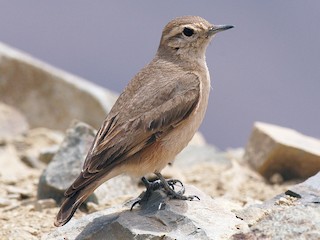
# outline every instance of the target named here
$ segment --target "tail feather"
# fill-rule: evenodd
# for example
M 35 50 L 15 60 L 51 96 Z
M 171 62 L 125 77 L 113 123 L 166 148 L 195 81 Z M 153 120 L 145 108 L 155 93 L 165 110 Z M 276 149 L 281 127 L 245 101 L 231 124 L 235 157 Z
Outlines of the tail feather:
M 55 226 L 62 226 L 66 224 L 72 217 L 77 209 L 94 191 L 100 184 L 115 176 L 119 175 L 121 173 L 121 169 L 118 168 L 118 171 L 106 172 L 108 171 L 102 171 L 98 173 L 92 174 L 90 178 L 85 178 L 82 172 L 81 173 L 72 185 L 66 190 L 65 195 L 66 198 L 62 204 L 54 223 Z M 74 183 L 80 183 L 80 185 L 75 187 Z
M 56 227 L 65 225 L 72 217 L 78 208 L 89 196 L 94 191 L 91 191 L 86 188 L 78 191 L 74 193 L 71 197 L 67 197 L 62 204 L 55 221 L 54 224 Z

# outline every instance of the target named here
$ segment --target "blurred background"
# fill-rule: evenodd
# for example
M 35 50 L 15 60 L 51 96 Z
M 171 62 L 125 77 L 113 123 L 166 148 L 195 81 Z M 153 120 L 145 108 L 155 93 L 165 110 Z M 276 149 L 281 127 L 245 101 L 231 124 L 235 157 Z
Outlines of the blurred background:
M 152 59 L 157 49 L 164 25 L 174 17 L 185 15 L 198 15 L 215 24 L 230 24 L 235 25 L 234 29 L 218 34 L 207 50 L 207 64 L 211 74 L 212 88 L 207 115 L 200 129 L 205 136 L 208 142 L 222 149 L 245 146 L 255 121 L 262 121 L 296 129 L 305 134 L 320 138 L 320 5 L 320 1 L 300 1 L 296 0 L 276 1 L 230 1 L 226 0 L 216 1 L 171 1 L 167 0 L 157 1 L 82 1 L 4 1 L 0 0 L 0 41 L 28 53 L 41 60 L 116 92 L 121 92 L 131 78 L 146 64 Z

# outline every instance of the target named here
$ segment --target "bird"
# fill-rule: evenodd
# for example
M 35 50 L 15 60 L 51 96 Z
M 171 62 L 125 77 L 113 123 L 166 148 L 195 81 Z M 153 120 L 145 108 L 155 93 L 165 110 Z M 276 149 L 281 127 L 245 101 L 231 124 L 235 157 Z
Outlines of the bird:
M 205 54 L 207 47 L 216 33 L 233 28 L 233 25 L 215 25 L 198 16 L 182 16 L 172 20 L 164 27 L 157 52 L 153 60 L 138 72 L 128 84 L 120 95 L 103 122 L 95 137 L 86 157 L 81 172 L 69 188 L 65 191 L 64 200 L 54 222 L 55 227 L 65 225 L 72 217 L 77 209 L 93 192 L 99 186 L 106 181 L 118 175 L 123 174 L 142 177 L 148 188 L 148 182 L 143 176 L 153 172 L 159 179 L 162 186 L 175 198 L 186 200 L 193 198 L 185 196 L 180 192 L 176 192 L 169 186 L 180 181 L 167 182 L 161 174 L 163 168 L 174 161 L 175 156 L 185 148 L 198 129 L 205 115 L 211 86 L 209 72 L 207 67 Z

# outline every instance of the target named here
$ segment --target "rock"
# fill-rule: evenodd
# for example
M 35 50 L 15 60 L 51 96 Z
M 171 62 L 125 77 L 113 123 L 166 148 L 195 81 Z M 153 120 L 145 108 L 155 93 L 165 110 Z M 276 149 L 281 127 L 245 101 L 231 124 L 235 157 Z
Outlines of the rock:
M 22 162 L 26 164 L 28 166 L 34 168 L 39 168 L 39 169 L 43 168 L 43 166 L 40 161 L 39 163 L 38 157 L 37 159 L 34 155 L 22 155 L 20 158 Z
M 13 138 L 25 132 L 29 129 L 29 125 L 25 117 L 17 110 L 1 102 L 0 103 L 0 141 L 5 141 Z
M 42 174 L 39 181 L 38 190 L 38 199 L 42 199 L 51 198 L 55 199 L 59 204 L 63 198 L 63 193 L 71 184 L 79 174 L 80 172 L 87 153 L 93 140 L 95 134 L 95 130 L 87 125 L 81 122 L 77 122 L 69 129 L 67 131 L 65 138 L 61 144 L 61 146 L 57 153 Z
M 96 204 L 92 202 L 88 202 L 86 208 L 87 206 L 87 212 L 90 213 L 97 212 L 99 210 L 99 206 Z
M 11 205 L 11 201 L 10 200 L 6 198 L 0 197 L 0 208 L 6 207 L 10 205 Z
M 21 161 L 15 148 L 15 147 L 10 144 L 2 146 L 0 146 L 0 182 L 13 183 L 15 183 L 22 179 L 26 178 L 29 174 L 29 167 L 28 167 Z
M 211 182 L 213 173 L 212 170 L 215 169 L 219 172 L 227 169 L 231 167 L 231 162 L 224 153 L 217 150 L 214 146 L 208 145 L 204 143 L 200 143 L 196 141 L 197 142 L 190 142 L 187 147 L 183 149 L 181 153 L 177 155 L 176 159 L 173 163 L 164 168 L 161 172 L 163 176 L 167 179 L 178 179 L 184 183 L 192 184 L 200 188 L 208 181 L 208 188 L 212 189 L 215 183 Z M 146 175 L 147 179 L 151 180 L 155 180 L 156 176 L 152 173 Z M 202 173 L 207 172 L 210 174 L 210 179 Z M 202 188 L 207 194 L 211 194 L 211 192 L 207 191 Z M 193 173 L 198 172 L 198 175 Z M 202 168 L 200 171 L 199 167 Z M 219 178 L 219 175 L 216 177 Z
M 56 145 L 52 145 L 48 147 L 43 148 L 40 150 L 39 159 L 42 162 L 46 164 L 49 164 L 53 158 L 54 156 L 58 151 L 60 146 L 57 143 Z
M 247 223 L 250 229 L 250 232 L 243 234 L 241 239 L 320 239 L 320 183 L 320 171 L 318 174 L 310 178 L 306 181 L 300 184 L 290 187 L 288 191 L 277 196 L 272 199 L 261 204 L 253 205 L 236 212 L 237 217 Z M 237 239 L 236 237 L 232 239 Z
M 73 119 L 78 119 L 98 128 L 115 101 L 117 96 L 110 91 L 104 89 L 85 80 L 67 73 L 35 59 L 28 55 L 0 43 L 0 101 L 15 107 L 25 115 L 32 128 L 37 127 L 45 127 L 58 130 L 65 130 Z
M 18 199 L 27 199 L 31 197 L 32 197 L 32 191 L 31 189 L 27 189 L 14 186 L 8 186 L 7 189 L 8 194 L 11 195 L 17 195 L 18 197 Z
M 316 175 L 308 179 L 302 183 L 300 184 L 295 185 L 289 188 L 289 190 L 284 194 L 294 197 L 299 198 L 299 202 L 306 203 L 313 203 L 320 204 L 320 173 L 319 171 Z
M 14 139 L 13 143 L 18 151 L 18 153 L 22 161 L 27 165 L 34 168 L 43 168 L 43 162 L 40 161 L 40 153 L 43 149 L 60 144 L 63 139 L 63 133 L 45 128 L 35 128 L 30 130 L 24 135 Z
M 41 176 L 39 181 L 38 190 L 38 199 L 54 198 L 59 204 L 63 198 L 64 191 L 68 188 L 80 173 L 87 153 L 95 136 L 95 130 L 86 124 L 79 122 L 73 125 L 67 132 L 67 134 L 60 147 L 60 148 Z M 138 188 L 137 184 L 134 184 L 131 178 L 127 176 L 118 176 L 108 181 L 104 184 L 100 186 L 88 200 L 97 203 L 104 204 L 108 204 L 116 198 L 126 196 L 129 194 L 133 193 L 137 194 Z
M 269 182 L 272 184 L 280 184 L 284 182 L 284 180 L 281 174 L 277 173 L 275 173 L 269 178 Z
M 246 148 L 244 158 L 250 165 L 269 180 L 274 174 L 281 174 L 284 180 L 299 178 L 305 179 L 317 173 L 320 169 L 320 140 L 311 137 L 305 136 L 291 129 L 281 127 L 264 123 L 257 122 L 255 125 Z
M 94 193 L 96 196 L 97 200 L 100 205 L 107 205 L 109 206 L 121 203 L 129 199 L 133 196 L 137 196 L 139 195 L 141 190 L 139 189 L 138 185 L 139 179 L 135 179 L 129 176 L 125 175 L 119 175 L 107 181 L 97 188 Z
M 43 211 L 44 209 L 53 208 L 57 206 L 55 200 L 53 199 L 40 199 L 42 200 L 38 200 L 34 203 L 34 207 L 35 211 Z
M 209 162 L 214 164 L 221 165 L 230 165 L 230 160 L 227 159 L 224 153 L 223 153 L 218 150 L 213 146 L 206 144 L 204 138 L 200 132 L 197 132 L 193 138 L 185 148 L 176 156 L 175 161 L 171 164 L 165 167 L 161 172 L 164 177 L 168 179 L 171 178 L 178 179 L 183 182 L 186 180 L 186 176 L 185 171 L 189 171 L 193 167 L 200 164 Z M 146 175 L 147 179 L 151 180 L 155 180 L 156 176 L 152 173 Z
M 146 239 L 227 239 L 234 234 L 247 231 L 248 227 L 231 212 L 220 206 L 220 202 L 212 199 L 199 190 L 191 186 L 187 188 L 187 195 L 197 195 L 202 199 L 193 201 L 169 200 L 164 193 L 159 190 L 154 192 L 145 206 L 129 211 L 129 206 L 124 207 L 121 205 L 85 216 L 77 220 L 73 219 L 66 225 L 45 236 L 41 239 L 51 240 L 62 239 Z
M 235 160 L 242 163 L 243 161 L 244 152 L 245 152 L 244 148 L 231 148 L 226 150 L 226 156 L 228 159 Z
M 270 184 L 258 173 L 242 161 L 243 149 L 229 150 L 226 152 L 220 152 L 209 146 L 190 149 L 190 152 L 185 152 L 185 157 L 182 157 L 173 164 L 174 169 L 177 165 L 177 169 L 183 177 L 183 182 L 194 185 L 202 190 L 207 194 L 214 198 L 222 196 L 237 202 L 243 206 L 244 205 L 260 202 L 271 198 L 276 194 L 285 191 L 288 185 L 292 185 L 294 181 L 288 181 L 280 185 L 278 184 Z
M 39 239 L 35 236 L 34 235 L 34 230 L 30 230 L 33 228 L 24 227 L 22 228 L 17 228 L 13 229 L 3 228 L 2 232 L 3 230 L 4 235 L 9 236 L 11 237 L 7 239 L 24 240 L 26 239 L 31 240 L 35 240 Z
M 56 201 L 53 199 L 47 198 L 49 199 L 44 199 L 36 200 L 32 199 L 28 200 L 25 200 L 20 203 L 20 207 L 21 206 L 28 208 L 31 212 L 32 211 L 42 212 L 43 210 L 55 208 L 57 207 Z

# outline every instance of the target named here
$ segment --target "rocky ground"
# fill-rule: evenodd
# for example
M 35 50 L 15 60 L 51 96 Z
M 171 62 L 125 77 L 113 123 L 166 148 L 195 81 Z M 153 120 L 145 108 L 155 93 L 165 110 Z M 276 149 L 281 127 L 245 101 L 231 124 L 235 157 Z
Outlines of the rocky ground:
M 0 146 L 0 162 L 9 161 L 15 158 L 15 163 L 11 165 L 2 165 L 0 173 L 7 172 L 13 172 L 17 169 L 22 169 L 23 173 L 19 172 L 8 176 L 1 175 L 0 180 L 0 190 L 1 194 L 0 203 L 0 223 L 2 227 L 0 231 L 0 239 L 38 239 L 45 234 L 55 230 L 53 223 L 55 216 L 58 211 L 58 207 L 53 199 L 37 200 L 37 195 L 39 179 L 45 166 L 37 168 L 31 167 L 24 163 L 19 156 L 19 151 L 14 144 L 6 142 Z M 241 155 L 241 149 L 236 152 L 229 152 L 232 161 L 215 164 L 209 161 L 202 160 L 200 163 L 194 162 L 189 169 L 189 164 L 185 165 L 183 171 L 179 170 L 181 165 L 184 165 L 182 159 L 176 164 L 180 167 L 168 167 L 165 172 L 167 177 L 179 177 L 183 180 L 185 184 L 190 184 L 195 186 L 214 198 L 216 197 L 227 196 L 233 200 L 237 209 L 248 204 L 257 203 L 271 198 L 285 191 L 292 182 L 281 184 L 269 184 L 260 176 L 246 167 L 241 166 L 239 162 L 238 156 L 232 157 L 232 155 Z M 123 203 L 137 196 L 144 188 L 140 187 L 136 190 L 136 195 L 126 196 L 119 195 L 112 201 L 99 206 L 92 203 L 94 211 L 100 210 Z M 75 218 L 79 218 L 87 213 L 79 211 L 75 214 Z M 138 186 L 137 181 L 134 183 Z
M 1 214 L 0 221 L 2 228 L 0 232 L 0 239 L 38 239 L 55 230 L 53 223 L 56 214 L 59 208 L 53 198 L 38 200 L 39 190 L 39 179 L 51 157 L 59 155 L 57 145 L 65 152 L 72 148 L 69 143 L 67 149 L 63 149 L 63 133 L 41 128 L 28 130 L 28 131 L 9 140 L 3 141 L 0 147 L 0 159 L 1 165 L 0 174 L 0 187 L 1 191 L 0 208 Z M 174 165 L 167 167 L 164 171 L 164 175 L 169 178 L 180 178 L 185 184 L 195 186 L 214 199 L 225 199 L 225 203 L 233 210 L 238 210 L 250 205 L 260 203 L 286 191 L 289 187 L 298 182 L 298 180 L 282 182 L 281 178 L 276 184 L 269 182 L 243 162 L 243 149 L 231 150 L 227 152 L 220 152 L 213 147 L 205 144 L 199 133 L 191 144 L 179 155 Z M 88 203 L 89 212 L 77 211 L 74 218 L 78 219 L 89 213 L 120 205 L 138 196 L 144 189 L 139 183 L 138 179 L 122 178 L 123 185 L 121 190 L 118 183 L 108 186 L 104 193 L 108 196 L 112 190 L 112 196 L 106 200 L 102 200 L 100 204 Z M 90 127 L 77 122 L 72 128 L 81 132 L 83 127 Z M 81 142 L 70 139 L 74 134 L 69 128 L 67 135 L 70 142 Z M 75 135 L 79 138 L 89 139 L 83 135 Z M 62 166 L 58 167 L 59 172 L 63 172 Z M 73 170 L 65 169 L 67 174 Z M 93 136 L 89 130 L 86 134 Z M 75 170 L 77 176 L 80 168 Z M 44 195 L 48 192 L 44 190 Z M 73 158 L 69 155 L 68 159 Z
M 0 239 L 197 239 L 320 239 L 320 173 L 320 141 L 303 135 L 292 130 L 263 123 L 256 123 L 246 147 L 222 152 L 207 144 L 199 132 L 189 145 L 177 158 L 173 166 L 169 166 L 162 172 L 166 178 L 179 178 L 187 187 L 187 193 L 200 195 L 201 200 L 192 202 L 170 201 L 161 193 L 144 207 L 128 212 L 129 204 L 125 204 L 136 197 L 144 190 L 139 180 L 124 176 L 117 177 L 102 185 L 94 194 L 84 209 L 77 211 L 71 222 L 60 228 L 53 227 L 53 223 L 64 191 L 79 173 L 86 153 L 97 128 L 117 97 L 109 91 L 95 86 L 84 80 L 58 70 L 6 46 L 0 44 L 0 235 Z M 153 205 L 159 207 L 156 212 L 152 210 Z

